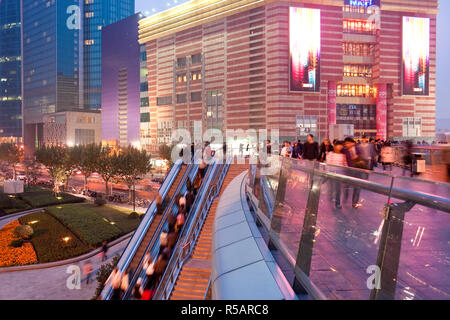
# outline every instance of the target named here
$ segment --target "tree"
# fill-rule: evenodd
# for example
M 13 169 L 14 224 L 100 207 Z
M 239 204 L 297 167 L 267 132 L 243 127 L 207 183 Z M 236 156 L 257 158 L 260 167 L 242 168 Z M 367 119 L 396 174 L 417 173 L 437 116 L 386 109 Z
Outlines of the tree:
M 97 160 L 100 156 L 102 151 L 102 145 L 98 144 L 83 145 L 85 146 L 76 147 L 78 150 L 78 161 L 79 169 L 84 177 L 84 190 L 87 191 L 88 187 L 88 180 L 91 175 L 96 171 L 97 167 Z
M 4 143 L 0 144 L 0 160 L 6 162 L 13 167 L 13 179 L 16 180 L 17 175 L 16 166 L 23 161 L 23 148 L 15 144 L 9 143 Z
M 59 186 L 64 183 L 66 176 L 67 160 L 67 149 L 59 146 L 48 146 L 44 145 L 35 152 L 36 161 L 40 163 L 46 167 L 53 182 L 54 186 L 54 192 L 57 193 L 59 192 Z
M 167 145 L 168 144 L 164 144 L 159 146 L 159 157 L 163 159 L 168 161 L 170 168 L 173 164 L 172 157 L 172 152 L 173 146 Z
M 105 183 L 105 192 L 107 196 L 110 194 L 109 189 L 109 183 L 117 174 L 118 162 L 118 158 L 117 151 L 111 148 L 107 147 L 102 147 L 100 153 L 95 162 L 95 171 L 101 176 Z
M 129 146 L 121 151 L 118 156 L 118 161 L 117 174 L 120 180 L 124 182 L 128 186 L 129 194 L 129 198 L 133 200 L 133 206 L 135 211 L 135 203 L 132 191 L 132 189 L 135 193 L 135 185 L 140 176 L 147 174 L 151 169 L 151 164 L 150 162 L 151 158 L 144 150 L 140 150 L 136 148 Z
M 80 147 L 76 146 L 78 147 L 70 147 L 66 149 L 66 153 L 64 163 L 64 178 L 65 188 L 67 188 L 69 183 L 70 178 L 79 170 L 80 156 Z

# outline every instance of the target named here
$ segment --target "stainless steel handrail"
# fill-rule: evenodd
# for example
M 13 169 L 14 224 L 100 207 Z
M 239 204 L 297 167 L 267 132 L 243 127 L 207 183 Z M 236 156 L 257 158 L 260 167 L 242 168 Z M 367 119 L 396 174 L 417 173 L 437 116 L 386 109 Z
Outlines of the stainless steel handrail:
M 388 226 L 391 224 L 402 223 L 400 217 L 411 209 L 416 204 L 443 212 L 450 213 L 450 198 L 399 188 L 393 188 L 393 182 L 396 176 L 391 176 L 391 182 L 389 186 L 354 177 L 359 175 L 354 172 L 369 172 L 364 170 L 356 170 L 352 168 L 326 165 L 321 166 L 316 162 L 305 162 L 293 159 L 284 158 L 280 167 L 280 175 L 288 175 L 291 171 L 296 170 L 306 173 L 310 178 L 311 182 L 306 213 L 309 217 L 316 216 L 318 212 L 318 203 L 320 199 L 320 187 L 328 180 L 333 180 L 351 186 L 363 189 L 377 194 L 386 195 L 390 199 L 404 200 L 404 203 L 391 204 L 390 200 L 386 205 L 388 212 L 385 216 L 385 226 L 381 238 L 385 245 L 380 245 L 377 264 L 382 269 L 382 278 L 389 282 L 396 278 L 388 273 L 395 269 L 395 263 L 398 263 L 399 256 L 393 257 L 387 262 L 382 259 L 387 249 L 398 246 L 399 241 L 394 243 L 389 241 L 397 236 L 395 229 Z M 276 248 L 288 263 L 294 272 L 296 280 L 308 294 L 315 299 L 326 299 L 326 297 L 316 285 L 309 278 L 309 264 L 311 260 L 308 260 L 312 253 L 311 239 L 309 238 L 310 228 L 314 228 L 314 222 L 310 221 L 308 227 L 303 226 L 301 240 L 297 260 L 293 257 L 283 242 L 274 230 L 273 222 L 268 220 L 260 209 L 258 203 L 254 199 L 258 199 L 253 193 L 256 187 L 250 186 L 247 190 L 251 205 L 254 209 L 255 215 L 268 232 L 271 245 Z M 390 289 L 396 285 L 389 283 L 384 292 L 373 291 L 373 297 L 387 297 L 392 298 Z M 259 183 L 262 189 L 259 198 L 267 204 L 272 205 L 266 194 L 266 186 L 260 179 Z M 328 168 L 339 169 L 340 173 L 330 172 L 323 169 Z M 440 183 L 437 185 L 447 188 L 450 184 Z M 394 252 L 400 252 L 400 248 L 395 248 Z M 421 180 L 411 179 L 416 182 L 422 182 Z M 346 173 L 352 175 L 347 177 Z M 307 232 L 304 239 L 304 232 Z
M 156 212 L 156 201 L 153 201 L 147 210 L 143 219 L 138 227 L 135 231 L 133 235 L 128 242 L 126 248 L 122 254 L 117 265 L 118 269 L 122 272 L 126 270 L 134 254 L 137 250 L 147 231 L 154 219 Z M 182 161 L 177 161 L 172 168 L 164 180 L 159 192 L 163 199 L 166 197 L 182 166 Z M 101 295 L 102 299 L 108 300 L 112 293 L 112 289 L 109 283 L 103 289 Z
M 201 199 L 207 198 L 205 201 L 201 201 L 201 205 L 191 219 L 192 223 L 191 222 L 180 237 L 180 242 L 171 258 L 160 283 L 155 293 L 154 300 L 165 300 L 169 299 L 178 276 L 185 261 L 190 257 L 198 239 L 199 234 L 205 221 L 211 205 L 213 201 L 217 196 L 220 190 L 232 160 L 229 158 L 224 165 L 220 165 L 220 169 L 215 172 L 211 181 L 213 184 L 209 189 L 208 194 Z
M 130 284 L 128 290 L 123 295 L 122 299 L 128 299 L 131 294 L 133 286 L 137 281 L 141 274 L 143 262 L 146 253 L 150 251 L 151 252 L 159 238 L 161 232 L 164 227 L 167 220 L 169 214 L 171 214 L 171 209 L 175 205 L 175 201 L 176 197 L 180 192 L 183 187 L 186 183 L 192 171 L 196 172 L 197 167 L 195 163 L 191 163 L 187 168 L 178 186 L 165 210 L 161 219 L 150 241 L 145 250 L 145 251 L 138 264 L 129 283 Z

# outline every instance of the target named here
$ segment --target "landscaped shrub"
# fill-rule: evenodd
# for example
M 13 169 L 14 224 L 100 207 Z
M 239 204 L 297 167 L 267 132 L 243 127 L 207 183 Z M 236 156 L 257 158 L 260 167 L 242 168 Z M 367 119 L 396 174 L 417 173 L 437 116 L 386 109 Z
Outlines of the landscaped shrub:
M 37 257 L 35 252 L 31 243 L 25 243 L 20 247 L 15 248 L 11 246 L 11 243 L 16 240 L 18 240 L 14 235 L 14 231 L 19 225 L 20 227 L 19 221 L 15 220 L 3 227 L 0 231 L 0 267 L 20 266 L 25 265 L 33 264 L 37 263 Z
M 23 225 L 32 224 L 34 231 L 32 242 L 36 251 L 40 263 L 54 262 L 79 256 L 90 251 L 90 247 L 85 244 L 74 234 L 52 216 L 44 212 L 37 213 L 34 213 L 21 218 L 19 220 Z
M 101 265 L 96 277 L 98 284 L 95 295 L 92 299 L 93 300 L 97 300 L 99 297 L 104 287 L 104 285 L 107 280 L 112 272 L 114 268 L 117 264 L 119 260 L 120 256 L 118 255 L 113 258 L 113 260 L 109 263 Z
M 22 239 L 23 240 L 29 240 L 32 236 L 34 232 L 32 227 L 28 225 L 23 225 L 16 227 L 14 231 L 14 235 L 18 238 Z
M 21 239 L 18 239 L 11 241 L 10 246 L 14 248 L 18 248 L 22 247 L 22 246 L 24 243 L 25 242 Z
M 35 208 L 40 208 L 53 205 L 71 203 L 80 203 L 85 201 L 85 199 L 68 194 L 64 193 L 61 193 L 56 196 L 53 192 L 49 191 L 41 191 L 39 192 L 26 193 L 21 196 L 23 200 Z
M 128 217 L 130 219 L 139 219 L 139 214 L 136 212 L 131 212 Z
M 107 202 L 105 202 L 107 201 L 101 198 L 97 198 L 94 200 L 94 204 L 98 206 L 102 206 L 106 205 Z
M 50 207 L 46 209 L 51 214 L 88 244 L 92 246 L 97 247 L 101 245 L 103 241 L 110 241 L 119 237 L 123 233 L 120 229 L 109 221 L 105 219 L 92 209 L 84 205 L 69 204 L 67 205 L 54 207 Z
M 6 214 L 10 214 L 31 209 L 31 206 L 16 197 L 10 197 L 4 193 L 0 193 L 0 210 L 4 212 Z

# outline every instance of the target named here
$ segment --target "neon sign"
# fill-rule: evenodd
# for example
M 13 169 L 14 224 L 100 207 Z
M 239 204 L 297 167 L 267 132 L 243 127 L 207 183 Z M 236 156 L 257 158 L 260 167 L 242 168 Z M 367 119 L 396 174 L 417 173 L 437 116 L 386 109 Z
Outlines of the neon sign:
M 320 28 L 321 12 L 317 9 L 300 8 L 290 7 L 289 31 L 290 35 L 290 91 L 308 91 L 315 92 L 320 90 L 320 62 L 321 40 L 321 26 Z
M 348 5 L 360 7 L 368 7 L 376 5 L 376 6 L 380 6 L 380 0 L 345 0 L 345 4 Z

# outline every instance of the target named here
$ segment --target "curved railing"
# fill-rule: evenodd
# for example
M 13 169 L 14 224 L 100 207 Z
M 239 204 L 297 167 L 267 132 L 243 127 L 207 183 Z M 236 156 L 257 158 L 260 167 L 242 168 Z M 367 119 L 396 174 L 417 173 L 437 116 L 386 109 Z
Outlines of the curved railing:
M 448 226 L 450 222 L 450 184 L 433 182 L 376 172 L 283 158 L 280 166 L 272 171 L 271 175 L 261 176 L 263 165 L 251 165 L 257 170 L 251 170 L 247 192 L 255 217 L 266 231 L 270 247 L 280 253 L 279 257 L 290 266 L 296 278 L 291 284 L 297 293 L 307 293 L 314 299 L 450 299 L 447 285 L 450 281 L 448 266 L 443 258 L 448 255 Z M 345 193 L 349 196 L 347 203 Z

